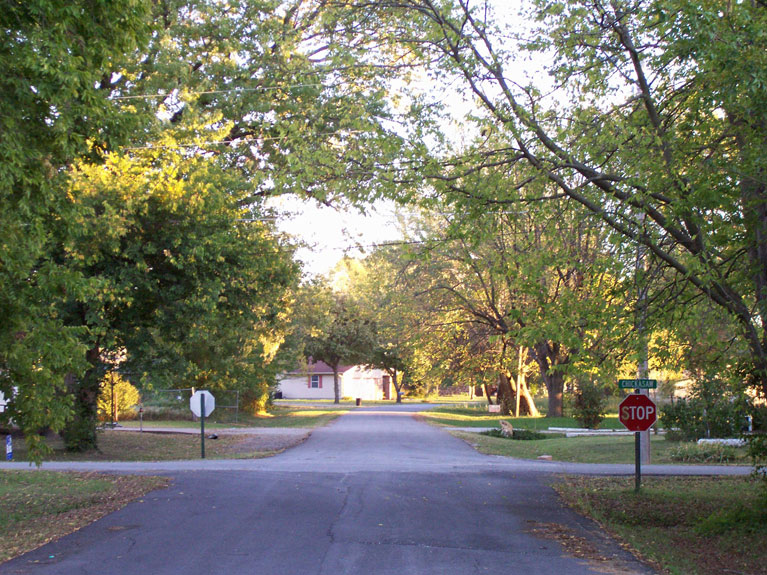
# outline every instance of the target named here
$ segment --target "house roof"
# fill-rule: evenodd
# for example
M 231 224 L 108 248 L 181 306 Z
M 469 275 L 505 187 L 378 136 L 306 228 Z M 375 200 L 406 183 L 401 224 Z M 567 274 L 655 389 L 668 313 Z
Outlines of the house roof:
M 291 371 L 290 374 L 302 374 L 306 373 L 311 374 L 333 374 L 333 368 L 324 362 L 320 361 L 315 362 L 310 359 L 307 364 Z M 339 375 L 355 367 L 352 365 L 339 365 L 338 369 Z

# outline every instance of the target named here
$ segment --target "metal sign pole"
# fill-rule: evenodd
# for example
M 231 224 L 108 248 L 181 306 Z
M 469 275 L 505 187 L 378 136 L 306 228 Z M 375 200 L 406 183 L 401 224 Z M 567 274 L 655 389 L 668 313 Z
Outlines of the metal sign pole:
M 200 409 L 201 415 L 200 419 L 201 425 L 201 458 L 205 459 L 205 432 L 204 428 L 205 416 L 205 393 L 200 394 Z
M 639 493 L 641 486 L 641 455 L 640 457 L 641 449 L 641 432 L 635 432 L 635 491 Z

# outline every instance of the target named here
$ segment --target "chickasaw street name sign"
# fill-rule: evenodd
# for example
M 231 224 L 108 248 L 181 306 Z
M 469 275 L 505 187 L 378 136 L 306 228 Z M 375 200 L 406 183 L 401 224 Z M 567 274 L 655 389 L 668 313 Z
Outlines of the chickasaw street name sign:
M 620 389 L 657 389 L 657 380 L 653 379 L 621 379 L 617 381 Z

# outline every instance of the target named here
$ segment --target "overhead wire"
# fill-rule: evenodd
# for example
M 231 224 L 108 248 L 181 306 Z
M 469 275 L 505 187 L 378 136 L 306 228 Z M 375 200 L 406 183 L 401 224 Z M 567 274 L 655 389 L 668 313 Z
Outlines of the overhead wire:
M 278 141 L 288 139 L 289 135 L 281 136 L 256 136 L 248 138 L 224 140 L 214 140 L 197 142 L 186 144 L 181 143 L 170 145 L 127 146 L 122 149 L 131 150 L 164 149 L 197 148 L 204 146 L 221 145 L 228 145 L 236 143 L 244 144 L 268 141 Z M 339 134 L 355 134 L 366 133 L 361 130 L 338 130 L 330 132 L 323 132 L 316 134 L 319 136 L 331 136 Z
M 284 86 L 266 86 L 247 88 L 249 87 L 240 87 L 225 89 L 198 91 L 184 91 L 184 95 L 201 95 L 222 94 L 234 92 L 252 92 L 263 91 L 284 90 L 311 87 L 335 87 L 332 85 L 327 85 L 320 83 L 305 83 L 301 84 L 295 84 Z M 176 89 L 166 93 L 150 94 L 140 94 L 120 96 L 113 96 L 112 99 L 117 100 L 146 99 L 167 98 L 175 95 Z

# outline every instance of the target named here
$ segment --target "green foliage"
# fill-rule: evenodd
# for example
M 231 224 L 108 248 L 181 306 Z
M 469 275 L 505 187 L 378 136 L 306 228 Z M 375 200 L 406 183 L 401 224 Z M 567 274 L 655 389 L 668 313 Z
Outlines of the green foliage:
M 161 384 L 180 379 L 192 385 L 239 389 L 246 404 L 261 411 L 276 374 L 286 366 L 291 293 L 298 274 L 290 249 L 262 219 L 264 196 L 276 193 L 300 193 L 328 202 L 340 197 L 358 201 L 391 193 L 391 180 L 374 167 L 390 165 L 418 136 L 405 137 L 391 130 L 393 115 L 385 100 L 386 92 L 370 80 L 391 76 L 381 69 L 356 65 L 364 50 L 351 51 L 337 41 L 339 15 L 328 5 L 311 11 L 291 2 L 239 0 L 229 2 L 143 1 L 102 3 L 33 0 L 5 5 L 0 18 L 6 39 L 0 51 L 0 64 L 6 73 L 0 83 L 0 227 L 3 231 L 0 259 L 0 390 L 13 401 L 7 413 L 30 434 L 47 426 L 60 431 L 69 419 L 67 434 L 75 445 L 95 445 L 96 385 L 104 369 L 102 355 L 126 351 L 126 367 L 140 380 Z
M 763 432 L 752 435 L 747 438 L 748 442 L 748 452 L 754 467 L 754 474 L 761 480 L 763 503 L 767 507 L 767 434 Z
M 493 437 L 517 440 L 540 440 L 550 438 L 546 434 L 533 430 L 514 428 L 511 437 L 503 434 L 501 430 L 493 429 L 481 432 L 481 434 Z
M 112 372 L 105 376 L 101 383 L 101 391 L 98 398 L 98 416 L 100 421 L 118 421 L 122 419 L 132 419 L 136 418 L 137 406 L 140 400 L 140 394 L 138 389 L 120 375 Z
M 682 443 L 669 452 L 669 459 L 685 463 L 712 463 L 717 464 L 738 462 L 742 461 L 743 457 L 736 447 L 729 446 L 720 444 L 712 443 L 699 444 L 695 443 Z
M 767 12 L 761 2 L 632 1 L 605 3 L 535 0 L 525 12 L 533 30 L 504 17 L 500 7 L 458 0 L 436 3 L 383 1 L 366 4 L 357 11 L 359 22 L 377 22 L 378 29 L 367 24 L 374 39 L 419 58 L 426 68 L 437 65 L 446 82 L 458 82 L 479 105 L 468 120 L 482 137 L 442 162 L 433 161 L 427 171 L 436 195 L 461 203 L 460 220 L 469 228 L 488 210 L 522 211 L 545 200 L 546 205 L 563 196 L 589 212 L 606 226 L 598 244 L 610 250 L 625 266 L 614 278 L 633 277 L 638 245 L 644 246 L 647 268 L 638 286 L 627 283 L 623 294 L 636 294 L 637 287 L 649 290 L 650 315 L 688 307 L 686 303 L 704 298 L 720 309 L 727 320 L 713 328 L 725 343 L 741 338 L 749 348 L 746 354 L 738 344 L 726 362 L 767 395 L 767 350 L 763 334 L 767 319 L 767 235 L 765 137 L 767 130 Z M 538 59 L 530 55 L 544 54 L 548 69 L 531 73 L 529 81 L 521 80 L 519 71 Z M 533 341 L 541 328 L 537 321 L 528 321 L 525 337 Z M 563 333 L 551 340 L 564 346 L 573 330 L 563 322 Z M 558 361 L 541 371 L 555 373 L 567 364 Z M 579 299 L 562 293 L 563 310 Z M 634 308 L 638 298 L 629 297 L 624 310 Z M 474 179 L 488 182 L 483 188 L 475 184 Z M 588 333 L 598 340 L 601 329 Z M 534 282 L 540 276 L 522 273 Z
M 303 346 L 305 357 L 324 362 L 336 372 L 341 364 L 369 363 L 375 344 L 375 323 L 363 313 L 358 304 L 349 295 L 337 292 L 324 285 L 316 284 L 305 286 L 300 294 L 298 328 Z M 336 380 L 335 391 L 335 404 L 340 402 L 340 390 Z
M 0 389 L 11 402 L 5 414 L 21 426 L 29 441 L 34 460 L 39 463 L 44 453 L 39 431 L 46 428 L 62 430 L 74 405 L 66 380 L 83 374 L 88 365 L 84 359 L 83 330 L 65 325 L 57 305 L 63 294 L 77 294 L 83 291 L 83 277 L 50 255 L 76 224 L 76 214 L 67 196 L 67 166 L 79 159 L 97 161 L 102 151 L 126 141 L 130 135 L 129 120 L 138 116 L 126 114 L 116 102 L 109 99 L 108 77 L 122 66 L 148 38 L 149 1 L 140 0 L 94 3 L 85 1 L 34 0 L 5 3 L 0 11 L 0 27 L 5 32 L 0 51 L 0 175 L 0 317 Z
M 581 380 L 575 393 L 572 410 L 574 416 L 582 426 L 591 429 L 597 429 L 604 418 L 607 402 L 607 398 L 602 387 L 591 381 Z
M 752 408 L 750 400 L 740 391 L 715 378 L 705 378 L 698 381 L 691 387 L 689 399 L 680 399 L 671 404 L 662 406 L 660 410 L 661 425 L 671 433 L 670 437 L 683 440 L 695 440 L 706 437 L 719 438 L 731 438 L 739 435 Z
M 65 255 L 72 268 L 80 269 L 90 280 L 90 291 L 84 301 L 72 305 L 71 321 L 83 321 L 104 350 L 125 349 L 125 368 L 163 388 L 185 381 L 185 386 L 212 389 L 240 389 L 247 403 L 256 403 L 266 396 L 280 366 L 277 356 L 287 331 L 284 325 L 298 271 L 291 259 L 291 251 L 267 223 L 252 221 L 254 212 L 242 208 L 237 183 L 218 161 L 199 158 L 188 159 L 175 152 L 128 157 L 110 156 L 103 167 L 82 167 L 75 173 L 73 194 L 83 209 L 83 223 L 76 236 L 65 245 Z M 159 162 L 174 169 L 158 173 L 154 166 Z

